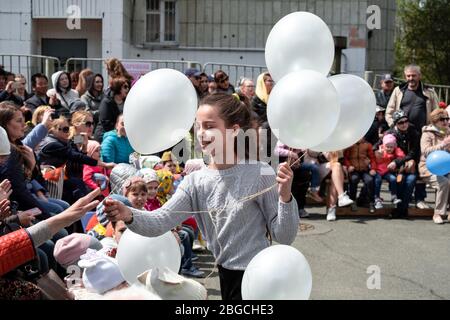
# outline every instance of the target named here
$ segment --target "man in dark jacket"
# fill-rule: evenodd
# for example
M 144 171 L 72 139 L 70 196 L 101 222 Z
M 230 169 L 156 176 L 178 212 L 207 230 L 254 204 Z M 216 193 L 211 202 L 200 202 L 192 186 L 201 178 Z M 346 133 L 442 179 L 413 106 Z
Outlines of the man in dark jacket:
M 387 167 L 390 169 L 397 170 L 401 168 L 413 166 L 412 171 L 417 172 L 417 165 L 419 162 L 421 153 L 420 146 L 420 138 L 418 132 L 411 123 L 410 125 L 407 115 L 402 110 L 396 111 L 393 117 L 394 127 L 387 131 L 386 134 L 393 134 L 396 138 L 398 147 L 405 153 L 405 157 L 401 159 L 397 159 Z M 416 183 L 417 177 L 416 173 L 403 173 L 403 179 L 402 184 L 398 193 L 399 197 L 402 201 L 393 212 L 393 217 L 407 217 L 409 204 Z
M 56 114 L 62 107 L 58 99 L 54 97 L 50 98 L 47 96 L 48 84 L 48 78 L 44 74 L 39 73 L 32 75 L 31 79 L 32 89 L 34 93 L 32 97 L 25 101 L 25 106 L 33 113 L 39 106 L 45 105 L 52 106 L 56 110 Z

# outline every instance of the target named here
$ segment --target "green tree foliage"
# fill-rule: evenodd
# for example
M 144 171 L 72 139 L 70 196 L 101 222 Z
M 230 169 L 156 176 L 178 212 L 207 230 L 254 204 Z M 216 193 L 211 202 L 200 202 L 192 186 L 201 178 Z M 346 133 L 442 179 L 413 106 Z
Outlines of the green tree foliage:
M 450 85 L 450 0 L 397 0 L 400 32 L 397 36 L 396 49 L 396 75 L 403 75 L 403 66 L 411 63 L 415 63 L 421 66 L 423 75 L 426 82 L 435 84 Z

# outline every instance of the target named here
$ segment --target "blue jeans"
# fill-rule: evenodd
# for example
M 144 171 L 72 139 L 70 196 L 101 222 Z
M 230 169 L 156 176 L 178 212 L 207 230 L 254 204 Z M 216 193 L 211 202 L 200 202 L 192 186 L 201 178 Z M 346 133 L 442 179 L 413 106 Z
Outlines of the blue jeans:
M 309 163 L 302 163 L 299 170 L 302 172 L 308 171 L 311 172 L 311 188 L 316 189 L 320 187 L 320 176 L 319 167 L 317 164 Z
M 401 211 L 407 212 L 414 188 L 416 186 L 416 182 L 417 178 L 416 174 L 404 174 L 403 181 L 399 189 L 399 198 L 403 201 L 398 205 L 398 209 L 403 210 Z
M 181 240 L 182 244 L 184 248 L 184 254 L 181 260 L 181 269 L 190 269 L 192 266 L 192 245 L 190 239 L 189 233 L 184 230 L 180 230 L 179 229 L 178 234 Z
M 389 184 L 389 189 L 391 193 L 391 195 L 396 196 L 398 196 L 398 187 L 396 179 L 397 179 L 396 175 L 395 175 L 391 173 L 386 173 L 385 175 L 381 176 L 381 175 L 377 173 L 377 174 L 374 179 L 375 179 L 375 197 L 377 198 L 381 197 L 380 196 L 382 181 L 383 179 L 387 181 Z
M 36 196 L 34 196 L 35 198 L 44 209 L 49 212 L 53 214 L 58 214 L 69 208 L 70 206 L 67 202 L 58 199 L 48 198 L 48 202 Z

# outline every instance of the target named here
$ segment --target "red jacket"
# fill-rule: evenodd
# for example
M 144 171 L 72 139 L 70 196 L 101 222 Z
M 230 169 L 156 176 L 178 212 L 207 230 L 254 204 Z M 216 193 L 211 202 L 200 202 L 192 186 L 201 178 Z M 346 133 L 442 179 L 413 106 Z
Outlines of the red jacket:
M 397 159 L 401 159 L 405 157 L 405 155 L 403 151 L 398 147 L 396 147 L 393 154 L 388 154 L 383 148 L 379 151 L 375 152 L 378 153 L 382 156 L 381 157 L 375 156 L 377 165 L 376 171 L 382 176 L 383 176 L 389 172 L 388 168 L 387 168 L 390 163 Z
M 36 252 L 32 241 L 28 233 L 25 229 L 21 229 L 14 232 L 5 235 L 0 237 L 0 276 L 5 274 L 31 260 L 35 258 Z
M 83 168 L 83 180 L 86 185 L 89 189 L 94 190 L 98 188 L 98 187 L 97 183 L 93 180 L 93 175 L 96 173 L 102 174 L 109 177 L 109 175 L 107 171 L 103 168 L 98 166 L 92 166 L 84 165 Z M 106 197 L 110 194 L 109 187 L 108 186 L 106 189 L 102 191 L 102 196 Z

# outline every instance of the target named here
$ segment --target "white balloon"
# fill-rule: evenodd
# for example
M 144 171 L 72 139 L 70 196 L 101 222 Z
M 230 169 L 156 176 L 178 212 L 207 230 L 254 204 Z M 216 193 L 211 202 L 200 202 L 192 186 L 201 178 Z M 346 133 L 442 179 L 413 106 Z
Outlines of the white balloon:
M 119 244 L 116 257 L 118 261 L 119 267 L 123 276 L 128 283 L 132 284 L 137 282 L 137 277 L 144 272 L 155 267 L 164 268 L 166 267 L 177 273 L 180 267 L 181 259 L 180 247 L 172 232 L 168 232 L 158 237 L 151 238 L 142 236 L 135 233 L 128 229 L 124 233 L 121 238 Z
M 337 92 L 331 82 L 325 76 L 315 71 L 306 70 L 299 72 L 294 72 L 282 78 L 276 85 L 270 95 L 267 108 L 267 115 L 269 124 L 273 132 L 282 142 L 290 147 L 304 149 L 320 144 L 332 133 L 337 123 L 340 111 Z
M 338 123 L 333 132 L 325 141 L 311 148 L 312 150 L 322 152 L 343 150 L 351 146 L 360 140 L 369 130 L 373 122 L 376 112 L 376 99 L 373 91 L 369 84 L 363 79 L 357 76 L 351 75 L 337 75 L 329 78 L 335 87 L 338 93 L 341 108 Z
M 284 17 L 275 24 L 268 37 L 265 49 L 265 56 L 266 64 L 271 75 L 274 80 L 278 81 L 283 77 L 291 72 L 299 71 L 307 69 L 316 71 L 326 76 L 328 75 L 333 64 L 335 53 L 335 49 L 333 36 L 329 28 L 321 18 L 309 12 L 294 12 Z
M 128 138 L 133 148 L 138 152 L 142 154 L 153 154 L 167 149 L 175 145 L 184 138 L 193 125 L 197 108 L 197 97 L 196 92 L 191 82 L 185 75 L 178 71 L 170 69 L 158 69 L 147 74 L 139 79 L 131 89 L 126 99 L 124 107 L 124 123 Z
M 301 252 L 290 246 L 282 245 L 277 245 L 265 249 L 259 253 L 251 260 L 244 273 L 241 287 L 241 291 L 243 300 L 308 300 L 310 296 L 312 288 L 312 273 L 308 262 Z

